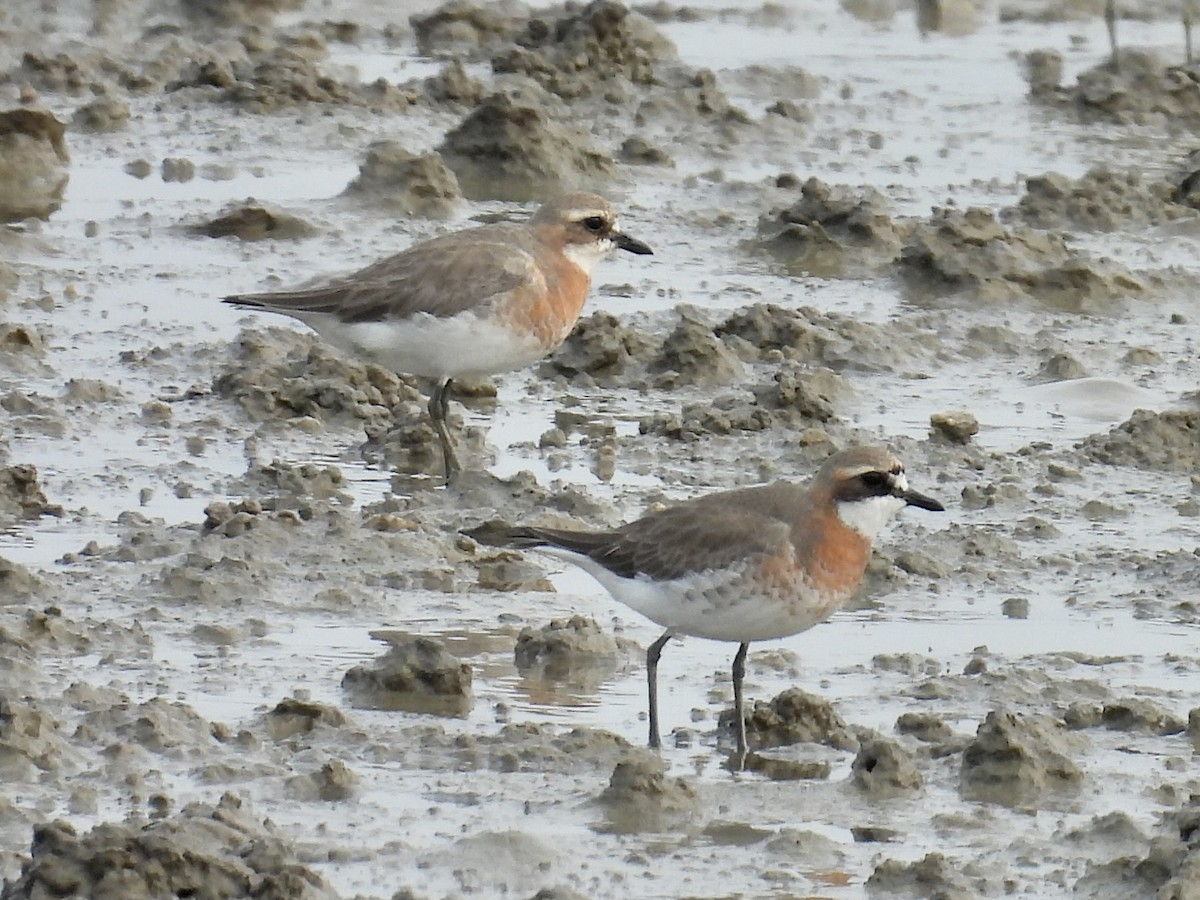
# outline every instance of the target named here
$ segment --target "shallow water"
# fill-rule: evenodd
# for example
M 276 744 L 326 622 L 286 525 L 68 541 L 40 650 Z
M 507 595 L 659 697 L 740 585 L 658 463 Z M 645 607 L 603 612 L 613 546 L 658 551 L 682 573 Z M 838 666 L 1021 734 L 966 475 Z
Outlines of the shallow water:
M 952 346 L 971 323 L 1002 323 L 1037 347 L 1068 346 L 1088 367 L 1092 382 L 1038 385 L 1034 357 L 941 358 L 905 374 L 854 372 L 838 415 L 885 440 L 926 438 L 932 411 L 968 408 L 982 423 L 976 442 L 1001 458 L 1043 441 L 1060 450 L 1126 419 L 1135 407 L 1170 408 L 1195 386 L 1192 330 L 1166 324 L 1172 311 L 1191 306 L 1188 292 L 1127 301 L 1099 316 L 1031 308 L 914 309 L 890 280 L 832 281 L 788 275 L 737 248 L 764 210 L 740 203 L 738 188 L 790 171 L 836 183 L 877 185 L 907 215 L 949 202 L 1000 209 L 1018 198 L 1022 175 L 1055 170 L 1074 177 L 1101 161 L 1154 171 L 1191 146 L 1185 138 L 1068 122 L 1030 106 L 1015 54 L 1042 46 L 1063 51 L 1069 79 L 1104 54 L 1103 22 L 989 25 L 967 38 L 921 37 L 903 14 L 885 28 L 856 21 L 827 3 L 792 2 L 790 28 L 711 22 L 662 26 L 685 60 L 729 78 L 750 64 L 800 66 L 823 81 L 808 142 L 773 141 L 717 161 L 675 146 L 676 171 L 635 172 L 621 202 L 625 229 L 653 241 L 656 256 L 606 260 L 590 305 L 658 327 L 681 301 L 719 314 L 758 301 L 811 305 L 880 324 L 922 315 L 941 322 Z M 69 378 L 101 379 L 124 392 L 124 404 L 64 407 L 67 434 L 7 433 L 10 459 L 36 462 L 44 492 L 68 512 L 0 533 L 0 556 L 57 574 L 75 571 L 55 561 L 91 542 L 115 543 L 120 513 L 133 509 L 165 525 L 197 523 L 253 458 L 337 464 L 358 507 L 389 494 L 389 473 L 361 461 L 361 429 L 335 425 L 315 435 L 281 429 L 213 428 L 206 390 L 242 324 L 294 326 L 228 309 L 217 298 L 351 269 L 498 204 L 465 206 L 451 223 L 391 222 L 336 202 L 367 142 L 405 129 L 405 122 L 366 123 L 346 110 L 302 124 L 197 107 L 186 119 L 153 117 L 153 98 L 136 98 L 137 138 L 75 135 L 67 204 L 13 252 L 18 264 L 41 273 L 20 297 L 52 296 L 52 309 L 10 302 L 7 314 L 48 334 L 47 372 L 4 376 L 5 386 L 57 400 Z M 597 896 L 782 895 L 792 881 L 824 896 L 857 897 L 878 858 L 918 859 L 933 848 L 1002 868 L 1022 858 L 1021 896 L 1063 896 L 1063 883 L 1037 881 L 1058 863 L 1020 850 L 1115 808 L 1150 826 L 1160 808 L 1144 785 L 1176 778 L 1164 760 L 1192 754 L 1188 740 L 1091 731 L 1088 762 L 1105 784 L 1036 814 L 962 803 L 948 762 L 932 765 L 924 795 L 879 809 L 844 795 L 852 754 L 827 750 L 835 765 L 829 783 L 780 785 L 723 770 L 711 731 L 728 698 L 732 646 L 693 639 L 668 645 L 659 671 L 666 729 L 694 729 L 690 742 L 663 750 L 671 770 L 699 784 L 708 816 L 768 832 L 801 827 L 829 837 L 845 856 L 825 870 L 688 832 L 598 840 L 594 799 L 610 772 L 588 778 L 536 772 L 513 784 L 492 772 L 412 768 L 349 743 L 324 749 L 350 761 L 362 781 L 357 803 L 321 807 L 322 831 L 312 833 L 312 805 L 284 800 L 271 778 L 239 787 L 296 840 L 339 892 L 389 896 L 402 885 L 420 885 L 429 896 L 512 894 L 575 876 Z M 989 673 L 1023 683 L 1058 659 L 1057 679 L 1097 681 L 1114 696 L 1152 696 L 1184 718 L 1195 700 L 1196 625 L 1137 609 L 1138 574 L 1084 573 L 1053 559 L 1195 549 L 1200 526 L 1175 510 L 1194 490 L 1186 476 L 1106 466 L 1103 478 L 1064 483 L 1055 537 L 1018 543 L 1023 557 L 1045 563 L 1006 577 L 915 577 L 805 635 L 753 648 L 746 689 L 757 700 L 794 685 L 830 699 L 847 722 L 891 734 L 898 714 L 931 706 L 912 694 L 923 676 L 872 666 L 875 656 L 914 652 L 951 680 L 986 646 Z M 372 607 L 290 609 L 271 586 L 241 609 L 172 608 L 153 621 L 154 667 L 104 669 L 95 653 L 45 664 L 63 678 L 85 678 L 95 668 L 137 701 L 167 695 L 236 730 L 290 694 L 341 706 L 344 671 L 381 653 L 378 628 L 438 636 L 474 667 L 476 702 L 466 719 L 438 721 L 451 734 L 491 733 L 503 721 L 605 728 L 639 744 L 645 729 L 644 669 L 636 661 L 583 687 L 540 683 L 516 672 L 510 644 L 519 625 L 580 612 L 646 646 L 658 629 L 611 601 L 587 576 L 550 567 L 557 593 L 380 589 Z M 540 483 L 575 484 L 635 515 L 652 489 L 689 497 L 742 472 L 716 448 L 669 448 L 671 469 L 657 471 L 635 456 L 603 482 L 583 451 L 561 466 L 535 445 L 553 421 L 556 391 L 529 392 L 530 372 L 502 376 L 496 411 L 463 415 L 486 429 L 498 477 L 530 469 Z M 952 491 L 939 491 L 935 472 L 909 469 L 913 484 L 948 501 L 945 516 L 906 515 L 881 542 L 944 548 L 948 531 L 1006 534 L 1030 512 L 1019 499 L 971 510 L 957 502 L 971 476 L 947 472 Z M 188 237 L 177 229 L 247 197 L 300 211 L 323 229 L 312 241 L 247 243 Z M 1080 238 L 1080 245 L 1135 268 L 1173 268 L 1182 283 L 1195 283 L 1197 231 L 1180 226 Z M 512 828 L 545 843 L 551 861 L 537 873 L 513 872 L 505 890 L 480 875 L 462 837 Z M 622 438 L 636 438 L 639 417 L 679 407 L 677 395 L 571 390 Z M 355 66 L 364 80 L 421 78 L 438 68 L 396 47 L 335 45 L 331 66 Z M 128 159 L 176 156 L 233 167 L 233 178 L 175 183 L 123 174 Z M 996 700 L 979 686 L 935 707 L 956 732 L 970 736 Z M 406 740 L 399 728 L 432 718 L 350 709 L 370 745 Z M 196 641 L 193 626 L 267 619 L 266 635 L 223 647 Z M 1128 42 L 1174 49 L 1180 37 L 1173 22 L 1130 23 Z M 189 768 L 161 764 L 179 802 L 213 793 Z M 141 604 L 122 600 L 120 576 L 87 615 L 140 618 Z M 850 827 L 875 818 L 904 833 L 897 845 L 855 844 Z M 140 405 L 161 396 L 172 400 L 173 423 L 158 432 L 137 422 Z M 1127 346 L 1153 346 L 1164 363 L 1133 370 L 1121 360 Z M 1125 512 L 1095 522 L 1068 512 L 1098 498 Z M 692 212 L 729 211 L 730 227 L 693 227 Z M 1028 619 L 1005 618 L 1000 604 L 1017 593 L 1031 602 Z M 424 121 L 410 130 L 414 150 L 435 143 L 439 126 Z M 772 98 L 731 95 L 756 118 Z M 358 584 L 355 560 L 343 560 L 334 581 Z M 774 434 L 761 444 L 786 459 L 788 434 Z M 776 649 L 795 655 L 781 668 L 759 663 Z M 163 347 L 168 361 L 121 361 Z M 684 177 L 716 169 L 721 176 L 684 186 Z M 82 238 L 87 221 L 100 223 L 100 237 Z M 627 296 L 613 296 L 603 285 L 632 285 Z

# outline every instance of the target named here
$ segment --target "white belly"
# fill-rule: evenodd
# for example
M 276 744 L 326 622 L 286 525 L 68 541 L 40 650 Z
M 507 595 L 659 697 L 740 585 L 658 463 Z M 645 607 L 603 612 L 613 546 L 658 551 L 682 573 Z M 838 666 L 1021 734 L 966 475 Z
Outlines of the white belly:
M 567 560 L 589 572 L 616 599 L 673 633 L 724 641 L 743 642 L 783 638 L 806 630 L 823 621 L 843 606 L 851 596 L 850 592 L 835 594 L 815 590 L 799 580 L 783 588 L 757 590 L 736 571 L 698 573 L 675 581 L 654 581 L 642 575 L 632 579 L 619 577 L 588 558 L 568 551 L 539 547 L 543 551 Z
M 437 378 L 487 375 L 523 368 L 544 356 L 547 351 L 533 335 L 522 337 L 492 320 L 469 312 L 445 319 L 421 313 L 403 320 L 376 322 L 344 323 L 327 314 L 307 315 L 303 320 L 331 345 L 395 372 Z

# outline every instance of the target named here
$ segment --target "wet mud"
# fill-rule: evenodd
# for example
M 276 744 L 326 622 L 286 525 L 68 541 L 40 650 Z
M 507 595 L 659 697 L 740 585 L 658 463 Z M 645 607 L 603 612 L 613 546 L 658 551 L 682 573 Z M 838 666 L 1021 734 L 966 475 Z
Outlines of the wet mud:
M 331 8 L 298 0 L 13 2 L 0 9 L 0 758 L 0 897 L 1061 897 L 1190 897 L 1195 891 L 1200 679 L 1200 417 L 1194 376 L 1198 226 L 1195 80 L 1170 3 L 1123 19 L 1117 64 L 1109 58 L 1100 3 L 916 4 L 688 4 L 350 3 Z M 902 516 L 879 540 L 861 590 L 848 609 L 803 636 L 751 645 L 746 678 L 750 758 L 734 767 L 730 644 L 671 640 L 659 668 L 664 749 L 646 749 L 645 649 L 660 631 L 554 558 L 482 546 L 462 532 L 486 521 L 608 527 L 678 498 L 780 478 L 803 479 L 840 446 L 883 442 L 905 460 L 911 482 L 948 506 L 938 522 Z M 296 286 L 347 272 L 445 230 L 523 217 L 544 196 L 566 188 L 602 191 L 656 255 L 599 266 L 586 313 L 564 345 L 531 369 L 455 385 L 449 422 L 469 471 L 447 488 L 420 381 L 337 353 L 298 324 L 230 310 L 220 296 Z

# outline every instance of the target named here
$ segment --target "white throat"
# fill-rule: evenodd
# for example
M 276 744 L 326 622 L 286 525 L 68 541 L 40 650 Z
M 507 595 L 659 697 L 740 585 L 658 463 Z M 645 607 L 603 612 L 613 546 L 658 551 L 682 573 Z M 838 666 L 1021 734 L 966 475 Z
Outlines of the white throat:
M 889 495 L 872 497 L 853 501 L 841 501 L 836 504 L 836 512 L 842 522 L 868 539 L 872 541 L 892 517 L 907 505 L 905 501 L 897 497 Z
M 607 255 L 614 245 L 613 241 L 605 239 L 581 244 L 567 244 L 563 249 L 563 255 L 586 275 L 590 277 L 597 263 Z

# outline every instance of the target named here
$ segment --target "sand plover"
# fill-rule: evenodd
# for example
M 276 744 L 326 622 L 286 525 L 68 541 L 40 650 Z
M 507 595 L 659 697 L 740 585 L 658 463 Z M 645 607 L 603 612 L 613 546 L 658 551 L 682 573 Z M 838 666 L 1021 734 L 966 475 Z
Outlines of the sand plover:
M 612 596 L 666 629 L 647 651 L 650 746 L 660 746 L 656 673 L 661 651 L 672 635 L 693 636 L 739 643 L 732 667 L 738 764 L 744 764 L 747 752 L 742 688 L 749 642 L 791 636 L 822 622 L 846 604 L 863 578 L 873 538 L 897 512 L 909 505 L 936 512 L 945 509 L 939 501 L 910 489 L 900 460 L 883 448 L 856 446 L 832 455 L 808 484 L 782 482 L 710 494 L 647 515 L 618 528 L 602 531 L 577 531 L 487 523 L 464 533 L 486 544 L 537 549 L 563 558 L 589 572 Z
M 577 191 L 548 200 L 525 224 L 495 223 L 446 234 L 418 244 L 327 285 L 290 291 L 227 296 L 223 301 L 239 307 L 289 315 L 312 327 L 327 343 L 394 371 L 437 380 L 427 407 L 441 445 L 447 483 L 461 470 L 446 424 L 452 378 L 487 375 L 522 368 L 548 354 L 566 338 L 582 312 L 594 266 L 614 247 L 640 255 L 653 253 L 648 245 L 620 231 L 615 209 L 599 195 Z

